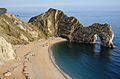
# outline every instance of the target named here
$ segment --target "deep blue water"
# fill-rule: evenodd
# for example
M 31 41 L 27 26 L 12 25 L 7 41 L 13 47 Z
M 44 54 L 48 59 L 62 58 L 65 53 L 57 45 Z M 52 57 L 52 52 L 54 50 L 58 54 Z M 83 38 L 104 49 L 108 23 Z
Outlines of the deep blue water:
M 113 41 L 117 48 L 111 49 L 104 47 L 100 46 L 100 44 L 93 45 L 89 44 L 72 43 L 66 42 L 62 42 L 55 44 L 52 48 L 56 63 L 58 64 L 60 68 L 68 74 L 74 79 L 120 79 L 120 31 L 119 33 L 120 27 L 120 12 L 118 11 L 83 11 L 79 12 L 68 12 L 67 14 L 75 16 L 85 25 L 87 26 L 90 25 L 95 22 L 106 23 L 112 24 L 111 25 L 113 30 L 115 34 L 115 37 Z
M 115 37 L 113 41 L 116 46 L 116 48 L 112 49 L 107 48 L 99 46 L 101 45 L 99 44 L 94 45 L 86 44 L 75 43 L 61 42 L 56 44 L 52 47 L 54 56 L 55 58 L 56 63 L 58 64 L 61 69 L 62 69 L 74 79 L 120 79 L 120 31 L 119 33 L 120 27 L 120 11 L 67 11 L 66 9 L 65 13 L 68 15 L 71 15 L 77 17 L 80 21 L 80 22 L 86 26 L 91 25 L 91 24 L 96 22 L 103 23 L 107 23 L 111 24 L 113 30 L 115 34 Z M 23 12 L 9 11 L 17 15 L 20 15 L 17 17 L 27 22 L 30 18 L 31 17 L 42 13 L 46 10 L 42 10 L 38 11 L 31 11 L 27 12 L 21 11 Z
M 114 49 L 113 50 L 105 47 L 100 47 L 100 45 L 99 44 L 95 45 L 87 44 L 74 43 L 70 43 L 66 41 L 67 42 L 62 42 L 55 44 L 52 48 L 56 63 L 58 64 L 60 68 L 68 74 L 74 79 L 120 79 L 120 50 L 120 46 Z M 119 42 L 118 44 L 120 44 Z

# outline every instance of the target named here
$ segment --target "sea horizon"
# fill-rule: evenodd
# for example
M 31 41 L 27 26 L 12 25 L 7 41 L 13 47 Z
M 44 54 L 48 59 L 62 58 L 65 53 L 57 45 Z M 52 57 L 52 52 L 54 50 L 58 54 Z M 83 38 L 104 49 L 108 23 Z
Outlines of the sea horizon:
M 73 16 L 78 19 L 80 23 L 84 25 L 84 27 L 88 27 L 93 24 L 96 23 L 104 24 L 106 23 L 111 25 L 110 29 L 111 28 L 114 34 L 113 44 L 116 46 L 114 49 L 109 48 L 101 45 L 101 40 L 99 36 L 97 34 L 97 43 L 95 44 L 88 44 L 82 43 L 76 42 L 78 43 L 72 42 L 72 43 L 68 41 L 59 42 L 55 43 L 52 47 L 53 58 L 55 59 L 55 64 L 59 66 L 60 68 L 61 69 L 73 79 L 119 79 L 120 77 L 120 35 L 119 31 L 120 27 L 120 19 L 119 21 L 120 15 L 120 10 L 113 10 L 107 9 L 109 10 L 103 9 L 105 10 L 99 9 L 86 9 L 72 8 L 56 7 L 49 7 L 51 8 L 55 8 L 55 9 L 63 11 L 68 17 Z M 48 11 L 49 8 L 47 7 L 24 7 L 9 7 L 7 12 L 13 14 L 22 21 L 20 23 L 24 22 L 27 24 L 30 19 L 35 16 L 37 16 Z M 57 40 L 57 36 L 55 39 L 50 38 L 47 40 L 42 40 L 41 38 L 40 43 L 40 45 L 36 45 L 35 52 L 38 47 L 41 48 L 39 49 L 46 47 L 46 49 L 40 53 L 42 55 L 44 51 L 47 51 L 48 53 L 47 54 L 48 58 L 50 56 L 48 50 L 47 49 L 49 49 L 49 44 L 50 44 L 49 40 L 51 40 L 53 42 L 55 40 Z M 42 41 L 46 44 L 44 44 L 42 46 Z M 44 63 L 41 59 L 40 62 L 41 60 L 44 65 L 45 61 Z M 32 42 L 33 46 L 35 45 Z M 43 66 L 43 68 L 45 67 L 47 66 Z M 51 61 L 50 59 L 48 62 Z M 38 44 L 39 42 L 39 41 L 37 42 Z M 34 56 L 34 54 L 31 55 Z M 15 20 L 13 23 L 14 24 Z M 26 26 L 27 27 L 30 25 Z M 40 56 L 39 54 L 38 57 Z
M 88 78 L 99 79 L 103 78 L 106 79 L 119 79 L 119 65 L 120 66 L 119 62 L 119 58 L 118 57 L 120 56 L 119 49 L 120 48 L 119 41 L 120 32 L 119 34 L 120 25 L 119 23 L 120 23 L 119 19 L 120 17 L 120 13 L 119 9 L 118 11 L 97 11 L 90 10 L 86 11 L 74 10 L 63 10 L 65 14 L 69 16 L 73 16 L 77 18 L 80 22 L 86 26 L 92 25 L 92 24 L 97 22 L 98 23 L 102 23 L 102 24 L 106 23 L 110 24 L 112 28 L 114 33 L 115 33 L 115 37 L 113 41 L 116 47 L 116 48 L 112 49 L 114 50 L 107 48 L 103 47 L 101 48 L 100 44 L 96 44 L 96 46 L 95 47 L 91 45 L 87 44 L 81 44 L 77 43 L 75 44 L 73 43 L 69 44 L 68 42 L 64 42 L 56 44 L 55 45 L 53 50 L 54 58 L 57 64 L 63 71 L 69 75 L 74 79 L 90 79 Z M 44 13 L 49 9 L 39 9 L 37 12 L 37 10 L 33 12 L 31 11 L 25 12 L 23 11 L 19 12 L 15 12 L 15 14 L 20 15 L 17 17 L 21 19 L 24 21 L 28 22 L 30 18 L 34 16 L 39 15 L 42 13 Z M 91 69 L 92 66 L 93 69 L 93 67 L 97 70 Z M 75 64 L 77 65 L 72 65 L 71 63 Z M 100 42 L 100 37 L 99 40 L 98 42 Z M 78 48 L 80 49 L 76 49 L 76 47 Z M 91 65 L 90 66 L 86 66 L 89 65 Z M 94 77 L 94 78 L 92 77 L 93 75 Z M 88 50 L 85 49 L 87 48 Z M 74 69 L 69 69 L 72 68 Z M 113 77 L 116 76 L 115 78 Z M 59 10 L 61 10 L 60 8 Z M 93 52 L 94 50 L 94 54 Z M 117 54 L 117 58 L 116 56 Z M 117 68 L 118 70 L 116 70 Z M 13 12 L 14 14 L 14 11 Z M 64 49 L 65 48 L 67 49 Z M 106 67 L 107 66 L 109 67 Z M 77 69 L 79 70 L 76 70 Z M 95 72 L 97 73 L 94 73 Z M 102 73 L 103 72 L 105 73 Z M 114 74 L 115 73 L 117 74 Z

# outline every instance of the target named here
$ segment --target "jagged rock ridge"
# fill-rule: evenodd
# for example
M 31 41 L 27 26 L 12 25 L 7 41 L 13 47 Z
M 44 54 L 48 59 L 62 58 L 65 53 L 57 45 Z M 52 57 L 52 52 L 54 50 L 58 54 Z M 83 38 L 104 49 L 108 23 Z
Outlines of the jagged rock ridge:
M 29 24 L 30 23 L 40 28 L 43 33 L 45 33 L 45 35 L 49 37 L 50 36 L 59 36 L 67 39 L 72 42 L 90 43 L 95 43 L 96 41 L 96 35 L 98 35 L 100 37 L 101 41 L 101 45 L 112 48 L 114 47 L 114 45 L 112 41 L 114 37 L 114 34 L 110 25 L 106 23 L 104 24 L 95 23 L 92 25 L 88 27 L 84 27 L 79 21 L 79 20 L 74 17 L 73 16 L 69 17 L 66 15 L 65 15 L 63 11 L 55 9 L 50 8 L 48 11 L 40 15 L 33 17 L 29 20 Z
M 29 20 L 29 24 L 30 23 L 36 26 L 37 26 L 41 29 L 42 29 L 43 32 L 46 33 L 47 36 L 62 36 L 63 35 L 64 37 L 66 33 L 67 37 L 70 33 L 71 29 L 76 27 L 77 26 L 82 26 L 79 22 L 75 17 L 69 17 L 66 15 L 65 15 L 63 11 L 54 9 L 50 8 L 52 9 L 50 9 L 46 12 L 40 15 L 33 17 Z

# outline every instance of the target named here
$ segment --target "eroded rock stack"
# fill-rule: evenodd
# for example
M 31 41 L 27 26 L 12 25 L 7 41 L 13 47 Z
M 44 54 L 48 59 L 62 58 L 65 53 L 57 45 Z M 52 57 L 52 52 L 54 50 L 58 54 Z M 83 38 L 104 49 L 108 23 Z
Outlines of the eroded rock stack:
M 29 24 L 30 23 L 38 27 L 45 35 L 49 37 L 50 36 L 59 36 L 67 39 L 72 42 L 90 43 L 95 43 L 96 41 L 96 35 L 98 35 L 100 37 L 101 41 L 101 45 L 112 48 L 114 47 L 114 45 L 112 41 L 114 37 L 114 34 L 110 25 L 108 24 L 102 24 L 96 23 L 88 27 L 84 27 L 79 21 L 79 20 L 72 16 L 73 17 L 67 17 L 69 16 L 65 15 L 63 11 L 55 9 L 50 8 L 48 11 L 40 15 L 33 17 L 29 20 Z

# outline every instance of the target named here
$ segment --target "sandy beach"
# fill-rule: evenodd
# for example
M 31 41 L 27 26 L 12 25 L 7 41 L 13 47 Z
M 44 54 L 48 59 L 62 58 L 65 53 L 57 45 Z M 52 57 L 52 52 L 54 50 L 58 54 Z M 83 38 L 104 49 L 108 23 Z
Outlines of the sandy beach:
M 67 75 L 64 74 L 54 62 L 51 58 L 53 56 L 49 56 L 51 55 L 48 49 L 54 44 L 58 42 L 65 41 L 65 39 L 60 38 L 56 38 L 52 37 L 54 38 L 50 38 L 46 40 L 44 39 L 40 39 L 39 41 L 35 41 L 27 45 L 19 45 L 13 46 L 13 47 L 15 51 L 17 56 L 15 60 L 11 60 L 5 63 L 4 65 L 0 66 L 0 78 L 5 79 L 68 79 Z

